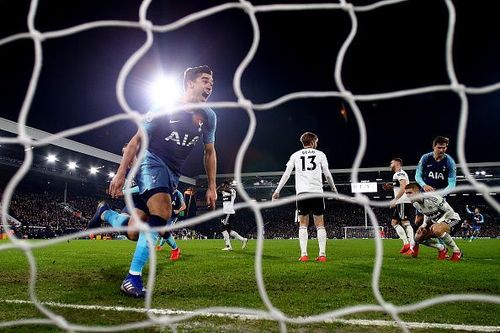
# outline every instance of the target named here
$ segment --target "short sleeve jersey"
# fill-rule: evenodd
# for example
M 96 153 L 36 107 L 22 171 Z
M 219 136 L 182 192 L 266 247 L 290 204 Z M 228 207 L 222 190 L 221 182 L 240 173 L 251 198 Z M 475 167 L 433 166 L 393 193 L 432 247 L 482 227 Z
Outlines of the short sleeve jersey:
M 234 202 L 236 197 L 236 190 L 231 188 L 231 189 L 222 191 L 223 208 L 223 212 L 226 214 L 235 214 L 234 206 Z
M 401 180 L 405 180 L 407 185 L 409 182 L 409 178 L 407 174 L 404 170 L 401 169 L 401 170 L 394 173 L 393 178 L 393 182 L 395 183 L 393 188 L 394 192 L 394 196 L 396 197 L 400 190 L 400 182 Z M 411 203 L 411 202 L 408 197 L 404 193 L 397 201 L 397 203 Z
M 161 158 L 169 168 L 178 175 L 180 175 L 183 164 L 194 147 L 201 138 L 204 144 L 215 143 L 216 119 L 216 113 L 210 108 L 203 108 L 192 111 L 194 112 L 181 111 L 153 118 L 154 113 L 150 112 L 150 117 L 146 119 L 144 127 L 149 139 L 149 143 L 148 150 Z
M 287 168 L 291 165 L 293 165 L 295 170 L 295 186 L 297 194 L 304 193 L 323 193 L 323 180 L 322 178 L 323 168 L 328 169 L 328 162 L 325 154 L 321 151 L 311 148 L 304 148 L 292 154 L 287 164 Z
M 445 154 L 444 158 L 437 162 L 434 157 L 433 151 L 422 156 L 416 168 L 420 170 L 423 181 L 428 185 L 433 187 L 436 189 L 445 189 L 448 185 L 448 178 L 456 178 L 456 166 L 455 162 L 451 156 Z

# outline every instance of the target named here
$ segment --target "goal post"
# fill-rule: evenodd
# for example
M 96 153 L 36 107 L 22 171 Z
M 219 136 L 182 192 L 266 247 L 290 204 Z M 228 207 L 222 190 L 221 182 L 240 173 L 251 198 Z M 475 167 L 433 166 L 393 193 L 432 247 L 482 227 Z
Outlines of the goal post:
M 385 231 L 383 226 L 373 227 L 375 226 L 345 226 L 347 227 L 343 227 L 344 235 L 344 239 L 359 238 L 374 238 L 375 236 L 375 232 L 379 232 L 378 233 L 382 239 L 383 238 L 385 237 Z

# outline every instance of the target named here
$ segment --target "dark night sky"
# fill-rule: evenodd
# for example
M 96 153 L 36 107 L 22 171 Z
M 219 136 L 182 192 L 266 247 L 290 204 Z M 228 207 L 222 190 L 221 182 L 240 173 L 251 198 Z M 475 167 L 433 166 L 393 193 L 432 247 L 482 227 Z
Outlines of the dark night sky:
M 358 13 L 358 32 L 346 56 L 342 73 L 345 87 L 355 94 L 369 94 L 448 83 L 445 60 L 445 40 L 447 28 L 447 12 L 444 0 L 413 0 L 368 12 Z M 115 83 L 120 69 L 129 57 L 146 39 L 143 31 L 125 28 L 101 28 L 43 42 L 44 60 L 40 82 L 28 119 L 28 125 L 49 132 L 55 132 L 81 125 L 122 112 L 115 97 Z M 261 30 L 261 42 L 255 57 L 243 75 L 242 88 L 246 97 L 256 103 L 265 103 L 291 92 L 337 90 L 333 74 L 337 54 L 350 29 L 348 14 L 340 10 L 318 11 L 257 13 L 257 17 Z M 150 103 L 147 97 L 147 84 L 157 72 L 181 75 L 185 67 L 208 64 L 214 69 L 215 87 L 210 101 L 236 101 L 232 83 L 234 72 L 249 50 L 252 34 L 248 16 L 241 10 L 232 9 L 195 22 L 170 33 L 156 34 L 153 47 L 133 70 L 127 81 L 126 94 L 129 104 L 138 111 L 146 112 Z M 244 172 L 283 170 L 289 155 L 300 147 L 298 137 L 306 130 L 315 132 L 320 136 L 319 148 L 326 153 L 333 168 L 348 168 L 352 164 L 359 141 L 358 128 L 350 109 L 347 122 L 339 115 L 341 100 L 336 98 L 320 99 L 308 98 L 285 103 L 271 110 L 257 112 L 258 126 L 244 163 Z M 460 102 L 457 96 L 449 91 L 381 101 L 358 103 L 366 123 L 369 142 L 362 166 L 367 167 L 386 165 L 393 156 L 401 156 L 407 164 L 416 164 L 423 153 L 430 151 L 432 138 L 437 135 L 449 136 L 452 140 L 449 152 L 454 158 Z M 454 59 L 458 80 L 465 85 L 476 87 L 500 82 L 499 49 L 500 24 L 496 1 L 455 1 L 457 16 L 454 50 Z M 43 32 L 61 29 L 85 22 L 104 19 L 137 20 L 140 1 L 53 1 L 41 0 L 36 20 L 37 29 Z M 33 68 L 33 43 L 27 39 L 0 46 L 0 117 L 16 121 Z M 469 162 L 499 161 L 499 91 L 482 95 L 469 95 L 470 114 L 466 142 L 466 156 Z M 235 155 L 249 125 L 247 115 L 242 109 L 215 109 L 218 116 L 217 143 L 219 173 L 233 172 Z M 71 138 L 77 141 L 116 153 L 135 132 L 135 126 L 128 122 L 121 122 Z M 225 1 L 153 1 L 147 16 L 156 24 L 166 24 L 189 14 Z M 0 39 L 14 33 L 27 31 L 26 21 L 29 1 L 0 0 Z M 203 173 L 200 144 L 185 165 L 184 174 L 191 176 Z M 352 1 L 356 5 L 369 4 L 375 1 Z M 251 1 L 256 5 L 273 3 L 269 1 Z

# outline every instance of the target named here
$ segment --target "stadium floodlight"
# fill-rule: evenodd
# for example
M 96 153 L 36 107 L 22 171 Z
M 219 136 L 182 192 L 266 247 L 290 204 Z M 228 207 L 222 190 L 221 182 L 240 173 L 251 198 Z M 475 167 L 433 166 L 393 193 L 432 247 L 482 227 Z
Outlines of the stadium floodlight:
M 57 159 L 56 155 L 50 154 L 47 157 L 47 162 L 51 163 L 55 163 L 57 160 Z
M 109 178 L 113 178 L 115 175 L 115 173 L 113 172 L 109 172 L 108 175 Z
M 480 174 L 484 176 L 486 173 L 483 169 L 481 172 L 480 170 Z
M 76 162 L 70 161 L 67 165 L 68 169 L 73 170 L 75 170 L 78 166 Z
M 98 173 L 98 168 L 94 167 L 90 167 L 90 168 L 89 170 L 90 174 L 94 175 Z
M 175 79 L 168 77 L 160 76 L 154 80 L 150 87 L 150 98 L 154 106 L 169 106 L 174 105 L 175 101 L 179 99 L 182 93 L 182 90 L 178 83 Z

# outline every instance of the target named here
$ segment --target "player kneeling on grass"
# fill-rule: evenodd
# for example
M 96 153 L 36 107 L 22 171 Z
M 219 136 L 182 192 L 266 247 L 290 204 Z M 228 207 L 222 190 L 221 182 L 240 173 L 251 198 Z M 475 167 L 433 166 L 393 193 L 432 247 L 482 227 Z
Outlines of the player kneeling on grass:
M 405 186 L 405 192 L 415 208 L 425 216 L 416 218 L 416 223 L 419 227 L 416 233 L 415 240 L 415 244 L 412 256 L 417 258 L 420 243 L 431 247 L 437 248 L 439 252 L 438 259 L 442 260 L 448 258 L 448 251 L 444 245 L 439 242 L 436 238 L 441 239 L 447 247 L 451 249 L 453 254 L 450 260 L 455 261 L 460 261 L 463 255 L 450 234 L 452 228 L 459 224 L 461 218 L 446 201 L 440 195 L 432 193 L 421 193 L 419 185 L 415 183 L 411 183 Z

